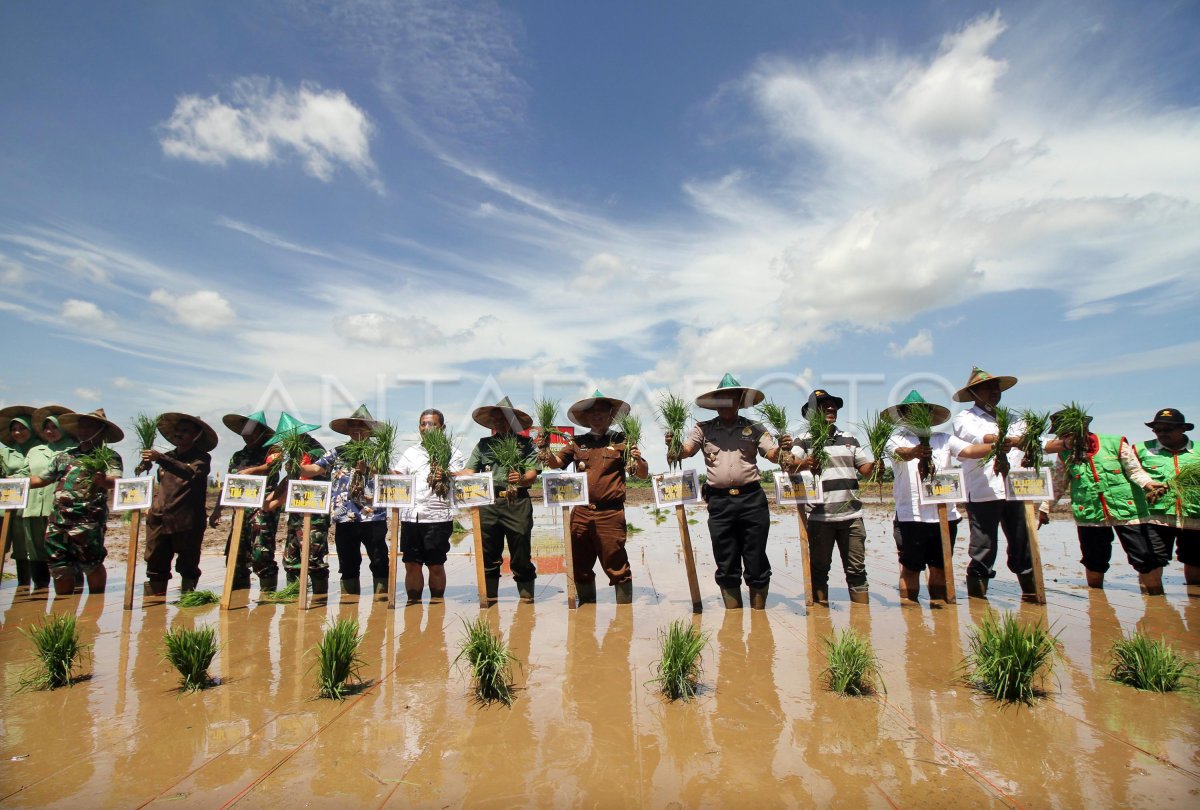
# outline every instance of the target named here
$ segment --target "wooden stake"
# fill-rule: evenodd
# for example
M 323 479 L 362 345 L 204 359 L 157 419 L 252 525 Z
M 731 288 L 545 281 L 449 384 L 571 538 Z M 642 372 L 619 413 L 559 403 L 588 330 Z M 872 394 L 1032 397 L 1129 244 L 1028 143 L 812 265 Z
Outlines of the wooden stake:
M 302 555 L 299 579 L 299 607 L 301 611 L 307 610 L 309 605 L 308 590 L 309 570 L 310 536 L 312 515 L 306 512 L 303 517 L 301 553 Z
M 221 596 L 220 609 L 226 611 L 233 608 L 233 588 L 238 559 L 240 552 L 241 538 L 245 513 L 245 508 L 235 508 L 232 523 L 232 533 L 226 563 L 226 568 L 223 591 Z
M 1034 502 L 1028 501 L 1024 503 L 1027 531 L 1029 541 L 1035 588 L 1034 600 L 1037 604 L 1046 605 L 1046 600 L 1041 556 L 1038 536 L 1037 507 Z
M 12 510 L 3 510 L 2 527 L 0 527 L 0 572 L 2 572 L 7 560 L 7 547 L 11 515 Z
M 392 522 L 390 533 L 390 539 L 391 543 L 387 606 L 389 610 L 394 609 L 397 586 L 399 554 L 399 532 L 400 526 L 399 509 L 393 508 L 390 510 Z
M 956 589 L 953 568 L 953 549 L 950 532 L 947 504 L 937 503 L 942 551 L 945 588 L 941 596 L 947 604 L 956 604 Z M 939 596 L 930 592 L 931 599 Z
M 685 508 L 681 503 L 676 508 L 678 522 L 684 554 L 685 568 L 688 580 L 690 594 L 692 602 L 693 613 L 698 614 L 702 612 L 701 597 L 698 582 L 693 551 Z
M 479 507 L 471 508 L 474 542 L 474 553 L 476 564 L 477 583 L 480 609 L 485 609 L 489 607 L 489 601 L 486 590 L 486 581 L 484 567 L 481 520 Z
M 570 520 L 571 507 L 563 506 L 562 512 L 565 568 L 566 566 L 567 600 L 569 610 L 575 610 L 577 606 L 576 584 L 574 578 L 573 555 Z
M 134 510 L 131 515 L 130 536 L 128 547 L 124 603 L 124 610 L 131 610 L 133 606 L 134 593 L 141 518 L 142 510 Z
M 810 543 L 807 520 L 803 505 L 797 504 L 797 510 L 801 563 L 806 607 L 811 607 L 814 603 L 810 559 L 809 555 Z

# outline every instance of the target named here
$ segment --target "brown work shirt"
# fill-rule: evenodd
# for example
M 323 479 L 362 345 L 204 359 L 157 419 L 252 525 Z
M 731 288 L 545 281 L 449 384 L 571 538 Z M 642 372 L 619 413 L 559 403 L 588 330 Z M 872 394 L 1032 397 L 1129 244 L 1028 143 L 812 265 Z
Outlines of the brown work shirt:
M 212 457 L 207 453 L 193 448 L 185 453 L 175 450 L 170 451 L 160 460 L 153 502 L 147 516 L 147 526 L 165 534 L 202 531 L 205 523 L 207 486 Z
M 729 427 L 719 417 L 696 423 L 687 439 L 688 443 L 700 449 L 705 460 L 708 485 L 722 489 L 739 487 L 758 482 L 760 478 L 756 455 L 765 456 L 778 445 L 764 426 L 739 415 Z
M 590 432 L 573 437 L 573 444 L 568 444 L 559 456 L 565 465 L 575 462 L 577 471 L 587 473 L 589 503 L 601 505 L 624 504 L 626 492 L 625 481 L 624 434 L 611 431 L 602 436 Z

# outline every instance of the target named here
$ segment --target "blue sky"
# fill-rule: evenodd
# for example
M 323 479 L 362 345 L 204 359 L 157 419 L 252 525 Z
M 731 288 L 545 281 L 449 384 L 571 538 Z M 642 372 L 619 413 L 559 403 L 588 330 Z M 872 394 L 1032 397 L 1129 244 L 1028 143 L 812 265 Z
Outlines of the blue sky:
M 812 384 L 857 395 L 850 423 L 915 385 L 943 402 L 975 364 L 1022 378 L 1009 403 L 1048 408 L 1070 398 L 1090 404 L 1100 429 L 1145 437 L 1141 422 L 1166 404 L 1200 416 L 1197 294 L 1200 290 L 1200 7 L 1195 3 L 541 3 L 414 3 L 11 3 L 0 5 L 0 96 L 4 101 L 4 147 L 0 153 L 0 328 L 17 339 L 0 370 L 0 404 L 60 402 L 83 411 L 100 406 L 125 425 L 136 411 L 187 410 L 212 420 L 265 403 L 323 423 L 363 400 L 378 414 L 413 425 L 429 391 L 469 442 L 469 409 L 504 392 L 526 406 L 542 391 L 568 404 L 594 387 L 635 400 L 645 419 L 659 389 L 696 395 L 728 371 L 797 409 Z M 224 431 L 220 459 L 238 442 Z

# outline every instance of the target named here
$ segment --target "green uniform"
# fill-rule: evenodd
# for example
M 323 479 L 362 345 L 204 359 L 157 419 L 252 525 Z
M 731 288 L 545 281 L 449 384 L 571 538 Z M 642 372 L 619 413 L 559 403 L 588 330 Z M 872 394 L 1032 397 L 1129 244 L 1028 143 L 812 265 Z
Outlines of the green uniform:
M 46 562 L 45 538 L 49 519 L 53 512 L 54 504 L 54 490 L 50 486 L 30 490 L 28 503 L 22 514 L 25 526 L 26 540 L 29 551 L 29 560 Z M 61 453 L 75 446 L 75 442 L 64 434 L 64 438 L 53 444 L 39 443 L 32 446 L 26 454 L 30 476 L 46 478 L 56 457 Z M 53 422 L 58 423 L 54 417 L 50 417 Z
M 53 500 L 53 510 L 46 536 L 46 551 L 51 570 L 57 575 L 77 570 L 85 574 L 103 563 L 107 553 L 104 543 L 109 498 L 107 488 L 94 486 L 92 476 L 77 461 L 86 453 L 78 447 L 59 453 L 45 476 L 48 480 L 57 482 Z M 107 474 L 120 476 L 123 468 L 120 456 L 114 453 L 114 459 Z
M 480 515 L 485 576 L 498 577 L 501 569 L 504 545 L 507 539 L 513 579 L 518 583 L 531 582 L 536 578 L 536 568 L 531 558 L 532 508 L 527 487 L 518 487 L 514 499 L 504 494 L 508 487 L 508 469 L 497 465 L 493 448 L 503 437 L 492 436 L 481 439 L 474 449 L 466 465 L 467 469 L 492 474 L 496 503 L 479 509 Z M 537 451 L 531 440 L 517 434 L 516 438 L 528 466 L 537 469 Z
M 328 566 L 326 561 L 330 520 L 329 515 L 315 515 L 311 515 L 310 532 L 309 574 L 321 578 L 328 579 Z M 286 535 L 283 562 L 286 575 L 291 579 L 299 576 L 302 550 L 304 513 L 289 513 L 286 525 Z M 313 438 L 309 437 L 308 460 L 304 463 L 314 463 L 325 454 L 325 448 Z M 328 474 L 315 477 L 310 480 L 329 480 Z
M 6 547 L 12 549 L 12 555 L 15 560 L 22 561 L 41 558 L 34 558 L 29 555 L 27 533 L 25 529 L 25 521 L 21 518 L 23 514 L 10 517 L 9 533 L 5 540 Z M 0 477 L 7 478 L 20 478 L 29 476 L 29 469 L 26 456 L 19 450 L 0 444 Z
M 279 515 L 277 511 L 269 511 L 260 508 L 249 511 L 244 517 L 235 574 L 235 582 L 243 583 L 248 582 L 251 568 L 261 579 L 270 579 L 278 576 L 278 566 L 275 561 L 276 539 Z M 245 447 L 233 453 L 228 468 L 228 474 L 239 474 L 241 470 L 263 466 L 269 449 L 261 447 Z

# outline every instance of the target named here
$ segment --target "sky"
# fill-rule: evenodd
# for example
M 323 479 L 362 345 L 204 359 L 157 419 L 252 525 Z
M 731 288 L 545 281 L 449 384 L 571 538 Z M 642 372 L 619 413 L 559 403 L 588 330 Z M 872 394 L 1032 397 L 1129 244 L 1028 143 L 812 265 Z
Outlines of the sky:
M 440 407 L 466 450 L 481 433 L 469 413 L 506 395 L 527 409 L 541 396 L 570 403 L 595 389 L 630 400 L 647 424 L 662 391 L 696 397 L 728 372 L 798 413 L 814 385 L 843 396 L 846 428 L 915 389 L 944 404 L 974 366 L 1020 378 L 1005 403 L 1044 410 L 1074 399 L 1090 407 L 1097 430 L 1148 438 L 1143 422 L 1167 405 L 1200 417 L 1200 85 L 1200 5 L 1195 2 L 685 2 L 206 2 L 0 3 L 0 328 L 10 341 L 0 372 L 0 405 L 61 403 L 83 412 L 100 407 L 127 429 L 136 412 L 186 411 L 219 427 L 219 465 L 241 442 L 220 426 L 220 415 L 265 407 L 272 422 L 283 409 L 322 426 L 361 403 L 411 432 L 423 407 Z M 648 447 L 651 467 L 662 467 L 662 448 Z

